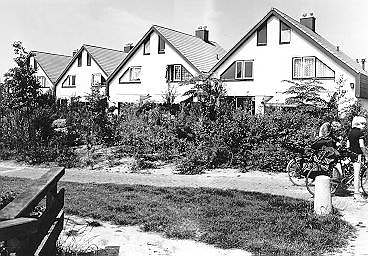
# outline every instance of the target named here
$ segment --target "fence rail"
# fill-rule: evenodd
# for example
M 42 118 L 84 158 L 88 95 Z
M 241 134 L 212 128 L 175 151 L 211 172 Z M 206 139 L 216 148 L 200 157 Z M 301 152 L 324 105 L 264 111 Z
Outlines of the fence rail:
M 18 256 L 40 255 L 56 255 L 56 241 L 63 227 L 64 217 L 64 210 L 63 212 L 65 190 L 63 188 L 57 191 L 57 183 L 65 173 L 65 168 L 51 168 L 50 170 L 32 183 L 28 189 L 19 195 L 10 203 L 0 211 L 0 241 L 5 241 L 7 250 L 14 253 Z M 36 207 L 44 197 L 46 201 L 45 211 L 38 217 L 31 216 Z

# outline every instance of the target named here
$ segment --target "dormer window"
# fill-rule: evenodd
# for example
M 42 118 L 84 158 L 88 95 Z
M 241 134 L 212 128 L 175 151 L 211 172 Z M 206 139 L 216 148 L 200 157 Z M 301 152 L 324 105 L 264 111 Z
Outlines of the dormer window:
M 265 22 L 257 31 L 257 44 L 258 46 L 262 46 L 267 45 L 267 22 Z
M 82 52 L 78 57 L 78 67 L 81 67 L 82 65 Z
M 87 55 L 87 66 L 91 66 L 91 56 L 88 52 Z
M 165 52 L 165 42 L 159 35 L 158 40 L 159 38 L 158 43 L 158 53 L 160 54 L 164 54 Z
M 143 54 L 146 55 L 150 55 L 150 38 L 148 38 L 144 43 L 144 50 Z
M 291 40 L 291 28 L 287 25 L 281 21 L 280 22 L 280 44 L 289 44 Z

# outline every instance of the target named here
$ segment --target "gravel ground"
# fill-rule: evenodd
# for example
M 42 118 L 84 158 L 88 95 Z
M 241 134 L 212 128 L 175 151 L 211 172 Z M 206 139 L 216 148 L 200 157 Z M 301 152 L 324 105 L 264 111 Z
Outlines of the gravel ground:
M 171 165 L 163 166 L 159 169 L 141 171 L 138 173 L 130 173 L 128 165 L 123 165 L 110 168 L 105 168 L 96 170 L 82 169 L 67 169 L 62 181 L 81 182 L 85 182 L 127 184 L 140 184 L 157 186 L 188 187 L 212 187 L 226 189 L 235 189 L 275 194 L 304 199 L 312 201 L 311 197 L 305 188 L 291 185 L 285 173 L 275 174 L 271 174 L 253 171 L 255 172 L 240 173 L 237 169 L 216 170 L 200 175 L 192 175 L 188 176 L 184 175 L 173 174 Z M 368 202 L 355 202 L 351 196 L 334 196 L 333 201 L 334 207 L 340 210 L 344 218 L 357 228 L 358 231 L 357 238 L 351 241 L 348 247 L 343 252 L 334 255 L 342 256 L 353 255 L 368 255 Z M 0 175 L 13 177 L 36 178 L 40 177 L 48 169 L 31 167 L 10 161 L 0 162 Z M 225 253 L 220 253 L 217 255 L 228 255 Z M 178 254 L 167 254 L 170 255 L 180 255 Z M 153 253 L 152 255 L 162 255 Z M 192 255 L 199 255 L 195 253 Z

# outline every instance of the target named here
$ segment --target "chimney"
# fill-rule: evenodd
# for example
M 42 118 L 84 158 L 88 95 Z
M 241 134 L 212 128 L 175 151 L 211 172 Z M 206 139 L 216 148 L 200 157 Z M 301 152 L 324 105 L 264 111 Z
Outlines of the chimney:
M 365 59 L 361 59 L 362 67 L 363 70 L 365 70 L 365 63 L 366 59 L 364 58 Z
M 131 43 L 126 44 L 124 47 L 124 51 L 123 49 L 124 53 L 129 53 L 129 51 L 133 48 L 133 44 Z
M 315 22 L 316 18 L 314 17 L 313 13 L 304 13 L 300 19 L 300 23 L 315 32 Z
M 209 31 L 207 30 L 207 26 L 200 26 L 195 32 L 195 36 L 202 39 L 204 41 L 208 43 L 209 41 Z

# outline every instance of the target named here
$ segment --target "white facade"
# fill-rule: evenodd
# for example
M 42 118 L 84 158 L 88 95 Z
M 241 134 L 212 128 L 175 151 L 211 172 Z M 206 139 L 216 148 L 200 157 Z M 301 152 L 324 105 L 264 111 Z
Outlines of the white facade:
M 355 76 L 338 64 L 329 56 L 324 53 L 315 46 L 293 30 L 291 28 L 290 43 L 286 44 L 280 44 L 280 20 L 275 16 L 271 16 L 267 21 L 267 45 L 257 46 L 257 32 L 255 32 L 227 59 L 214 71 L 213 76 L 219 78 L 224 71 L 234 62 L 240 60 L 253 60 L 253 79 L 249 80 L 230 81 L 224 82 L 229 96 L 253 96 L 255 99 L 256 112 L 262 112 L 263 107 L 262 102 L 265 96 L 273 96 L 278 92 L 283 92 L 291 85 L 282 80 L 292 80 L 292 59 L 295 57 L 303 57 L 312 56 L 316 57 L 333 70 L 335 71 L 335 79 L 326 79 L 320 80 L 327 90 L 333 90 L 336 86 L 336 81 L 342 76 L 344 80 L 344 90 L 346 90 L 347 97 L 355 97 L 354 91 L 351 87 L 356 84 Z
M 37 71 L 34 74 L 40 83 L 41 87 L 40 88 L 41 93 L 44 93 L 55 90 L 54 89 L 54 85 L 53 84 L 42 68 L 35 59 L 32 55 L 29 59 L 30 68 L 31 66 L 32 68 Z M 36 64 L 36 68 L 35 66 Z
M 81 66 L 78 66 L 78 58 L 75 59 L 66 72 L 61 77 L 56 85 L 56 98 L 61 99 L 69 99 L 73 97 L 81 97 L 82 99 L 86 96 L 90 95 L 92 92 L 93 81 L 92 80 L 94 75 L 100 74 L 105 80 L 107 79 L 106 75 L 103 71 L 97 64 L 91 56 L 91 62 L 89 67 L 87 64 L 87 51 L 83 48 L 82 52 L 79 52 L 82 56 Z M 101 88 L 101 93 L 104 93 L 105 89 Z
M 169 44 L 165 43 L 165 53 L 158 53 L 159 35 L 153 30 L 149 37 L 149 54 L 144 54 L 144 43 L 140 45 L 138 49 L 134 53 L 120 69 L 115 75 L 109 83 L 109 92 L 110 102 L 114 103 L 123 102 L 130 102 L 135 103 L 140 101 L 140 99 L 149 96 L 149 101 L 159 102 L 163 102 L 165 94 L 167 93 L 168 87 L 166 76 L 166 70 L 168 65 L 182 65 L 192 76 L 196 76 L 197 72 L 188 62 L 184 60 L 182 56 L 175 51 Z M 140 68 L 140 77 L 139 81 L 130 81 L 133 80 L 130 73 L 131 68 L 136 70 Z M 180 84 L 171 82 L 170 84 L 176 86 L 176 93 L 178 96 L 184 91 L 184 86 L 178 86 Z

